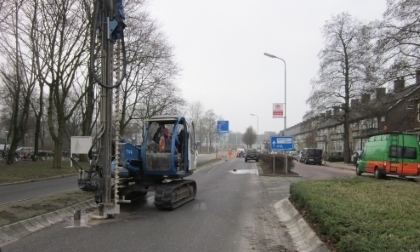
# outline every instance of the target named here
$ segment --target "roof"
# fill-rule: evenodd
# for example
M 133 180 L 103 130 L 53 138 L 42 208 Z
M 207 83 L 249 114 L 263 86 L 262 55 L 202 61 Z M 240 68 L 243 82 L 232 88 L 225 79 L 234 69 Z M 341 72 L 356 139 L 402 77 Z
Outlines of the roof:
M 384 111 L 388 111 L 394 108 L 399 104 L 406 100 L 410 96 L 417 92 L 420 92 L 420 83 L 415 84 L 407 86 L 400 91 L 396 92 L 389 92 L 384 95 L 378 99 L 372 99 L 368 102 L 356 108 L 351 108 L 350 115 L 350 122 L 355 122 L 355 121 L 379 115 L 385 115 Z M 337 120 L 343 116 L 336 116 L 332 115 L 331 117 L 321 116 L 316 117 L 302 122 L 298 124 L 286 129 L 286 133 L 289 135 L 295 135 L 313 131 L 313 130 L 327 128 L 343 124 L 343 121 Z M 311 124 L 315 121 L 314 125 Z
M 155 116 L 152 116 L 151 118 L 144 120 L 147 121 L 178 121 L 176 120 L 180 119 L 184 117 L 181 115 L 159 115 Z

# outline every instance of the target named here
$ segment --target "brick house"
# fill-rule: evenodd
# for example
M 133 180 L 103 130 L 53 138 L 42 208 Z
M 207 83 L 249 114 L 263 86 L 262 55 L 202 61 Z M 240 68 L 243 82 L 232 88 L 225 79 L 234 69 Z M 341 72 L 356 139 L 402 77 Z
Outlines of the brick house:
M 351 152 L 362 149 L 370 134 L 389 131 L 410 132 L 420 136 L 420 68 L 416 73 L 415 83 L 407 86 L 403 78 L 398 78 L 394 81 L 393 86 L 387 94 L 385 88 L 377 88 L 371 93 L 364 94 L 358 99 L 352 99 L 350 103 L 349 144 Z M 341 120 L 343 113 L 340 107 L 334 107 L 333 109 L 300 123 L 285 130 L 285 135 L 294 135 L 295 149 L 300 150 L 306 147 L 311 147 L 320 148 L 331 154 L 341 155 L 343 150 L 344 125 Z

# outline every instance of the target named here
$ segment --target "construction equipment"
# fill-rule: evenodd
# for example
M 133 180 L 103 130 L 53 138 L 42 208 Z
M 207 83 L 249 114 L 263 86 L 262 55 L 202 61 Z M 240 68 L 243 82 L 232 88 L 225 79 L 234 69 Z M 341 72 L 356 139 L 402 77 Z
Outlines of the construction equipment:
M 146 120 L 143 138 L 143 143 L 139 146 L 134 145 L 121 138 L 118 144 L 121 150 L 121 156 L 119 160 L 115 159 L 111 161 L 110 172 L 112 180 L 111 183 L 111 190 L 116 203 L 125 203 L 145 197 L 148 191 L 155 191 L 155 206 L 159 209 L 165 209 L 172 210 L 195 198 L 197 189 L 195 181 L 191 180 L 185 180 L 184 178 L 192 174 L 195 169 L 197 160 L 197 151 L 195 146 L 194 131 L 194 124 L 189 125 L 183 116 L 161 115 L 163 116 L 156 116 Z M 91 191 L 96 191 L 95 200 L 99 205 L 103 202 L 101 191 L 101 185 L 107 183 L 100 183 L 103 178 L 103 168 L 93 154 L 90 154 L 93 161 L 88 171 L 80 170 L 79 187 L 84 190 Z M 171 132 L 169 141 L 167 141 L 168 146 L 164 149 L 159 149 L 159 143 L 156 142 L 156 137 L 161 138 L 158 131 L 163 128 L 167 128 Z
M 159 209 L 174 209 L 195 198 L 197 189 L 195 181 L 183 179 L 192 174 L 196 166 L 197 153 L 195 143 L 194 124 L 186 121 L 185 117 L 172 115 L 162 116 L 156 116 L 144 121 L 143 138 L 143 143 L 139 146 L 132 145 L 120 137 L 120 99 L 119 95 L 120 85 L 125 76 L 126 65 L 124 39 L 125 18 L 122 0 L 99 0 L 94 3 L 97 16 L 95 20 L 95 31 L 92 36 L 93 40 L 101 38 L 100 42 L 93 41 L 92 45 L 100 45 L 101 49 L 100 57 L 91 50 L 91 73 L 95 80 L 101 87 L 100 114 L 100 130 L 94 141 L 89 155 L 92 161 L 88 170 L 79 169 L 80 173 L 78 183 L 81 189 L 89 191 L 95 191 L 95 199 L 99 207 L 96 218 L 106 218 L 120 213 L 119 203 L 127 203 L 146 196 L 148 191 L 155 191 L 155 206 Z M 160 139 L 159 130 L 165 128 L 171 131 L 171 135 L 165 138 L 166 146 L 158 148 Z M 100 69 L 102 77 L 96 76 L 95 69 Z M 116 81 L 114 85 L 114 71 Z

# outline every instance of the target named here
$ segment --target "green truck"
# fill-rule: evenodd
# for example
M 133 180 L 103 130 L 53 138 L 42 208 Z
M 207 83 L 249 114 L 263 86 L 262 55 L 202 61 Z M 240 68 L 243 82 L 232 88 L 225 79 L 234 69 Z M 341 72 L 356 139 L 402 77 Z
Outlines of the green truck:
M 387 176 L 391 176 L 407 178 L 418 178 L 420 174 L 420 149 L 418 140 L 416 134 L 394 133 L 388 133 L 371 136 L 365 144 L 363 151 L 358 158 L 356 165 L 356 174 L 360 176 L 363 173 L 373 173 L 375 178 L 381 178 Z

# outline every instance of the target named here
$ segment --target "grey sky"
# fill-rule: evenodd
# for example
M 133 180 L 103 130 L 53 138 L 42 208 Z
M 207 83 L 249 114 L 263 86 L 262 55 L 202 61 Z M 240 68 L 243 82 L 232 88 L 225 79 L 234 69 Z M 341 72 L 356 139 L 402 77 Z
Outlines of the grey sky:
M 284 128 L 284 119 L 272 119 L 272 103 L 284 103 L 284 65 L 282 61 L 264 56 L 265 51 L 285 60 L 287 65 L 287 128 L 300 123 L 305 112 L 309 109 L 305 102 L 311 90 L 310 80 L 315 77 L 319 66 L 318 53 L 323 47 L 322 26 L 335 14 L 346 12 L 363 21 L 371 21 L 381 19 L 386 7 L 386 0 L 252 0 L 150 0 L 147 8 L 152 17 L 162 26 L 161 30 L 167 37 L 170 44 L 174 46 L 177 61 L 183 69 L 177 83 L 184 97 L 188 102 L 201 101 L 206 109 L 213 109 L 216 114 L 229 121 L 230 130 L 242 132 L 249 126 L 257 127 L 257 118 L 250 115 L 252 113 L 258 116 L 259 133 L 266 131 L 278 131 Z

